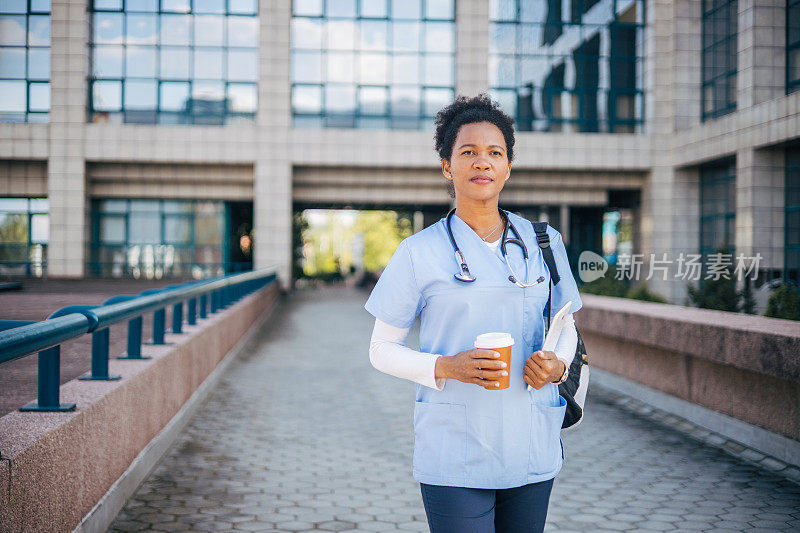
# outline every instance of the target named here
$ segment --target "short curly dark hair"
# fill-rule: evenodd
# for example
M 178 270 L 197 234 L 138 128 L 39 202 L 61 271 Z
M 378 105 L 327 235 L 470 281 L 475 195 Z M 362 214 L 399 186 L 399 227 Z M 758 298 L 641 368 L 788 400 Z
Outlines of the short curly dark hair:
M 474 97 L 459 96 L 451 103 L 438 112 L 435 119 L 435 148 L 441 159 L 450 159 L 457 134 L 462 125 L 480 122 L 489 122 L 498 127 L 505 139 L 507 156 L 510 163 L 513 159 L 513 150 L 515 142 L 514 131 L 514 120 L 501 109 L 498 103 L 490 99 L 486 94 L 482 93 Z

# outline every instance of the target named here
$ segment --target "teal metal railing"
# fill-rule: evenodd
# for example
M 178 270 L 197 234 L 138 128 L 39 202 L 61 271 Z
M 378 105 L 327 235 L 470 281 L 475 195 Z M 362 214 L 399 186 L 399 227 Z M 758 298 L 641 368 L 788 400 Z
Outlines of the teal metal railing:
M 112 380 L 120 378 L 109 374 L 109 349 L 110 337 L 109 326 L 127 320 L 127 354 L 119 358 L 142 360 L 149 359 L 141 353 L 143 316 L 147 313 L 153 312 L 153 345 L 165 344 L 166 308 L 172 306 L 172 333 L 182 334 L 184 305 L 187 310 L 186 322 L 191 325 L 227 307 L 243 297 L 276 281 L 276 269 L 272 267 L 253 271 L 144 291 L 138 295 L 118 295 L 98 306 L 74 305 L 60 309 L 43 321 L 0 320 L 0 364 L 38 352 L 38 400 L 23 407 L 22 411 L 67 411 L 76 409 L 74 403 L 60 404 L 60 343 L 88 333 L 92 333 L 92 355 L 91 374 L 78 378 L 92 380 Z

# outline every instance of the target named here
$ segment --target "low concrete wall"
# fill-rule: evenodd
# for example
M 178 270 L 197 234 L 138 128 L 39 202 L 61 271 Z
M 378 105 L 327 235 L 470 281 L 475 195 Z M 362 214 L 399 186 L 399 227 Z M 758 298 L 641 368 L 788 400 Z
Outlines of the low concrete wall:
M 184 333 L 180 335 L 167 334 L 168 346 L 144 346 L 144 355 L 153 357 L 147 361 L 110 360 L 110 373 L 122 375 L 122 380 L 112 382 L 70 381 L 61 387 L 61 401 L 77 403 L 77 411 L 69 413 L 34 413 L 14 412 L 0 418 L 0 532 L 27 532 L 72 531 L 126 470 L 142 449 L 161 431 L 228 352 L 259 317 L 271 307 L 276 300 L 279 289 L 278 283 L 273 283 L 195 326 L 184 325 Z
M 591 365 L 674 396 L 795 440 L 800 440 L 800 323 L 787 320 L 592 295 L 582 295 L 584 306 L 574 317 L 587 347 Z

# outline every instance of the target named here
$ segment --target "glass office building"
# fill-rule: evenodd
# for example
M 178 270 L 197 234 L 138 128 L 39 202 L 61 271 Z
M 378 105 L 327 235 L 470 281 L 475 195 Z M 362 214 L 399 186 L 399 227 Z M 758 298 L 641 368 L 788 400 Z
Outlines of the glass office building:
M 216 125 L 254 119 L 257 105 L 258 55 L 258 24 L 256 0 L 142 0 L 94 0 L 92 4 L 90 46 L 91 64 L 89 111 L 91 121 L 154 124 L 197 124 Z
M 641 0 L 624 0 L 604 1 L 578 0 L 571 2 L 565 11 L 563 1 L 492 0 L 490 10 L 489 84 L 493 94 L 508 112 L 515 117 L 519 131 L 632 133 L 641 131 L 643 120 L 643 41 L 645 3 Z
M 0 3 L 0 122 L 47 122 L 50 108 L 50 0 L 5 0 Z
M 47 249 L 49 234 L 48 200 L 44 198 L 0 198 L 0 276 L 28 276 L 41 277 L 46 273 L 47 257 Z
M 429 127 L 436 112 L 454 98 L 455 84 L 455 13 L 453 0 L 400 1 L 376 0 L 368 2 L 299 0 L 293 3 L 291 35 L 291 72 L 293 125 L 304 128 L 325 127 L 380 129 L 416 129 Z
M 702 63 L 702 115 L 704 119 L 722 116 L 736 109 L 737 77 L 737 42 L 738 4 L 737 0 L 703 0 L 702 31 L 703 46 Z
M 0 181 L 2 269 L 15 275 L 192 277 L 246 266 L 277 265 L 282 280 L 291 281 L 295 214 L 305 209 L 390 209 L 407 213 L 418 229 L 435 222 L 451 207 L 431 137 L 435 113 L 458 95 L 491 94 L 516 121 L 517 139 L 512 175 L 501 196 L 501 205 L 533 219 L 547 220 L 562 233 L 572 260 L 586 249 L 612 257 L 627 252 L 649 255 L 711 254 L 722 244 L 748 256 L 762 255 L 756 290 L 774 277 L 797 277 L 796 189 L 800 71 L 800 1 L 674 0 L 269 0 L 95 0 L 51 6 L 46 0 L 0 0 Z M 686 302 L 685 282 L 650 280 L 647 287 L 677 304 Z
M 787 94 L 800 88 L 800 0 L 787 0 L 786 17 L 786 76 Z
M 104 277 L 119 277 L 128 276 L 137 278 L 186 277 L 202 277 L 221 274 L 228 270 L 224 264 L 223 243 L 225 239 L 225 205 L 218 201 L 159 200 L 140 199 L 104 199 L 95 201 L 93 208 L 94 231 L 92 268 L 95 274 Z
M 786 148 L 785 170 L 786 168 L 785 181 L 785 256 L 784 267 L 785 277 L 800 286 L 800 145 L 794 145 Z
M 707 256 L 725 249 L 727 253 L 735 253 L 736 175 L 736 159 L 728 159 L 701 166 L 700 171 L 700 240 L 701 244 L 700 253 Z

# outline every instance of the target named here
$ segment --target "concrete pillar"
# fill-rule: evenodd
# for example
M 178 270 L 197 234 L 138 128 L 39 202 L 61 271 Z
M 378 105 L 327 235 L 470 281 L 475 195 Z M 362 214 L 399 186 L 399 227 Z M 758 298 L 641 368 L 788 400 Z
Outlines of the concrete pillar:
M 660 60 L 669 61 L 671 56 L 673 67 L 672 78 L 673 82 L 672 91 L 675 131 L 682 131 L 699 124 L 701 120 L 702 74 L 702 2 L 695 0 L 677 0 L 674 4 L 674 52 L 665 56 L 658 56 Z
M 260 2 L 259 96 L 257 119 L 259 142 L 254 170 L 254 267 L 259 268 L 276 264 L 282 286 L 287 289 L 291 284 L 292 238 L 292 173 L 288 142 L 285 133 L 291 126 L 290 91 L 290 33 L 291 1 Z
M 650 133 L 653 166 L 648 183 L 642 192 L 642 248 L 640 252 L 644 254 L 644 271 L 649 264 L 649 253 L 662 253 L 670 249 L 672 244 L 671 214 L 674 173 L 672 166 L 672 155 L 669 148 L 675 127 L 675 104 L 673 96 L 675 74 L 674 70 L 676 39 L 674 23 L 677 6 L 667 0 L 651 0 L 647 2 L 645 38 L 645 82 L 648 89 L 646 93 L 646 117 L 645 130 Z M 671 283 L 651 280 L 648 287 L 668 298 L 672 290 Z
M 784 261 L 785 162 L 783 148 L 759 150 L 747 148 L 736 152 L 736 200 L 735 255 L 742 254 L 749 257 L 760 253 L 762 258 L 758 269 L 782 269 Z
M 422 211 L 414 211 L 413 216 L 413 233 L 417 233 L 423 229 L 424 229 L 424 215 Z
M 458 0 L 456 4 L 456 21 L 457 41 L 456 64 L 456 95 L 462 95 L 473 96 L 482 92 L 487 92 L 489 87 L 487 61 L 489 50 L 489 2 L 485 0 Z
M 48 278 L 80 278 L 84 276 L 88 237 L 88 207 L 83 146 L 83 129 L 86 118 L 88 56 L 88 20 L 85 2 L 72 2 L 57 0 L 52 3 L 51 26 L 51 84 L 50 139 L 48 166 L 48 193 L 50 209 L 50 239 L 48 247 Z
M 559 207 L 559 227 L 558 229 L 562 236 L 562 240 L 565 245 L 569 244 L 570 238 L 570 206 L 567 204 L 561 204 Z
M 665 297 L 671 303 L 684 304 L 686 296 L 686 281 L 674 277 L 680 253 L 699 253 L 699 185 L 697 169 L 679 169 L 675 167 L 672 149 L 674 133 L 694 127 L 700 123 L 701 107 L 701 84 L 702 28 L 700 23 L 702 3 L 695 0 L 650 0 L 647 4 L 647 14 L 645 76 L 648 89 L 646 130 L 650 132 L 653 165 L 649 181 L 643 189 L 634 253 L 643 253 L 642 280 L 648 275 L 651 253 L 659 261 L 665 252 L 672 263 L 665 281 L 657 272 L 647 283 L 649 288 Z
M 745 109 L 765 101 L 783 96 L 785 91 L 786 41 L 786 0 L 738 0 L 738 42 L 737 109 Z

